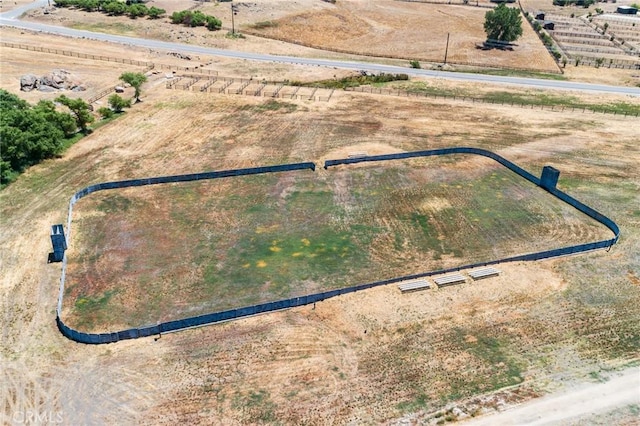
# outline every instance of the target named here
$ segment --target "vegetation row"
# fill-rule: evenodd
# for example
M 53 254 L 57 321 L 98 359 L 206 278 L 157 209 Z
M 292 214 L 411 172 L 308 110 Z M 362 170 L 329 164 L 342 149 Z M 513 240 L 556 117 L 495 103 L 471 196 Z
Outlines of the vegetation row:
M 35 106 L 0 88 L 0 189 L 12 182 L 29 167 L 47 159 L 56 157 L 83 136 L 91 132 L 89 125 L 95 121 L 90 105 L 81 99 L 72 99 L 64 95 L 58 96 L 55 101 L 41 100 Z M 108 98 L 109 107 L 102 107 L 97 112 L 104 120 L 99 124 L 104 124 L 130 106 L 133 101 L 114 94 Z M 134 100 L 139 101 L 140 87 L 147 79 L 142 73 L 126 72 L 119 77 L 135 89 Z M 56 104 L 65 107 L 66 111 L 59 111 Z
M 126 3 L 116 0 L 56 0 L 54 4 L 58 7 L 74 7 L 89 12 L 101 12 L 111 16 L 128 16 L 133 19 L 146 16 L 150 19 L 157 19 L 165 16 L 166 10 L 152 6 L 150 8 L 138 1 L 127 1 Z M 211 15 L 207 15 L 199 11 L 183 10 L 184 11 L 174 12 L 170 17 L 171 23 L 176 24 L 181 24 L 193 27 L 204 26 L 210 30 L 219 30 L 222 25 L 221 20 Z
M 140 2 L 132 1 L 123 2 L 116 0 L 54 0 L 55 7 L 74 7 L 89 12 L 99 11 L 112 16 L 126 15 L 134 19 L 140 17 L 148 16 L 151 19 L 156 19 L 165 15 L 165 10 L 154 6 L 150 8 Z

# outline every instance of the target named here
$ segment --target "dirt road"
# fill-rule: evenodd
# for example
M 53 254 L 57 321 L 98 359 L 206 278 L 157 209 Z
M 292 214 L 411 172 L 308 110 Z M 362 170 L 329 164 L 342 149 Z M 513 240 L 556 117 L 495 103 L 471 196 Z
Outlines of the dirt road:
M 552 394 L 500 413 L 464 422 L 464 426 L 499 425 L 545 425 L 577 423 L 596 415 L 610 412 L 614 410 L 632 405 L 638 406 L 640 402 L 640 368 L 636 367 L 625 371 L 603 383 L 589 384 L 582 385 L 558 394 Z

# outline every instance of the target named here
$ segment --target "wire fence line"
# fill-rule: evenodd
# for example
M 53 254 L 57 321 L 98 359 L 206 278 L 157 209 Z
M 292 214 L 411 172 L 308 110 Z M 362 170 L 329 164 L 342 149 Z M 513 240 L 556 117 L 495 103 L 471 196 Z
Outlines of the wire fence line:
M 395 0 L 398 1 L 414 3 L 419 3 L 436 4 L 443 5 L 468 6 L 477 7 L 491 9 L 495 8 L 497 4 L 483 2 L 482 4 L 477 0 Z
M 360 87 L 345 88 L 349 91 L 376 94 L 405 97 L 426 98 L 449 100 L 488 104 L 505 105 L 523 108 L 524 109 L 536 109 L 563 112 L 570 112 L 597 113 L 638 117 L 640 113 L 619 112 L 613 111 L 592 109 L 585 107 L 575 107 L 559 105 L 538 105 L 504 101 L 463 96 L 450 95 L 446 94 L 424 93 L 411 92 L 399 90 L 360 86 Z
M 186 71 L 194 73 L 209 75 L 217 75 L 217 71 L 204 69 L 199 66 L 188 67 L 166 64 L 159 64 L 149 61 L 142 61 L 125 58 L 121 58 L 99 55 L 81 53 L 67 50 L 57 49 L 21 44 L 6 42 L 2 41 L 0 44 L 4 47 L 40 52 L 79 58 L 126 64 L 137 66 L 145 67 L 149 70 L 157 69 L 164 70 Z
M 532 261 L 562 256 L 610 247 L 618 241 L 620 230 L 616 223 L 597 211 L 558 189 L 543 182 L 544 178 L 540 179 L 503 157 L 488 150 L 466 147 L 455 147 L 450 148 L 324 161 L 324 168 L 363 162 L 379 162 L 411 158 L 457 154 L 474 154 L 490 158 L 527 180 L 543 188 L 556 197 L 604 225 L 614 234 L 613 238 L 594 242 L 510 257 L 484 262 L 399 277 L 347 287 L 345 288 L 244 307 L 119 331 L 106 333 L 89 333 L 78 331 L 64 324 L 61 318 L 67 260 L 65 252 L 63 263 L 56 315 L 56 323 L 61 333 L 69 339 L 85 344 L 103 344 L 167 333 L 268 312 L 316 303 L 337 296 L 398 282 L 501 263 L 519 261 Z M 166 176 L 142 179 L 101 183 L 89 186 L 75 193 L 70 200 L 66 236 L 69 242 L 73 205 L 81 198 L 97 191 L 178 182 L 184 182 L 246 175 L 287 171 L 298 171 L 308 169 L 315 171 L 316 167 L 314 162 L 290 164 L 184 175 Z
M 350 49 L 345 49 L 316 44 L 270 34 L 268 35 L 249 28 L 243 28 L 242 33 L 251 35 L 262 38 L 277 40 L 310 48 L 332 52 L 365 57 L 411 61 L 415 60 L 433 63 L 443 63 L 444 56 L 426 56 L 416 55 L 412 56 L 391 54 L 381 54 Z M 449 58 L 446 64 L 451 64 L 482 68 L 491 68 L 500 69 L 484 62 L 463 61 Z M 562 74 L 561 69 L 542 69 L 538 68 L 509 66 L 508 69 L 523 71 L 552 73 L 557 74 Z
M 268 82 L 260 80 L 232 77 L 214 76 L 206 77 L 190 74 L 181 74 L 166 82 L 165 88 L 170 89 L 176 89 L 190 91 L 224 94 L 232 94 L 239 95 L 288 99 L 293 99 L 328 102 L 336 89 L 331 89 L 307 88 L 311 90 L 311 93 L 299 93 L 300 86 L 291 86 L 287 85 L 282 82 Z M 232 86 L 236 83 L 236 87 Z

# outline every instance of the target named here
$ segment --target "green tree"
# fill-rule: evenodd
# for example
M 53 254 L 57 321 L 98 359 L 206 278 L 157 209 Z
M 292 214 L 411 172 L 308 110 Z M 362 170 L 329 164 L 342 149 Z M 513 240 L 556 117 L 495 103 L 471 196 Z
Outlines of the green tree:
M 148 10 L 148 17 L 151 19 L 157 19 L 165 15 L 166 11 L 165 9 L 160 8 L 153 6 Z
M 188 16 L 190 20 L 190 17 L 192 13 L 192 12 L 185 10 L 181 11 L 177 11 L 173 13 L 170 17 L 170 19 L 173 24 L 180 24 L 184 23 Z
M 86 11 L 90 12 L 94 11 L 98 9 L 98 0 L 80 0 L 77 2 L 77 6 L 83 10 Z
M 64 95 L 62 95 L 55 99 L 58 102 L 67 107 L 71 112 L 74 115 L 77 126 L 83 133 L 88 134 L 88 125 L 94 121 L 94 118 L 90 111 L 89 106 L 86 102 L 81 99 L 73 99 L 69 98 Z
M 191 15 L 190 20 L 187 24 L 191 26 L 191 27 L 204 26 L 206 23 L 207 16 L 203 13 L 200 11 L 195 10 Z
M 76 127 L 75 121 L 70 114 L 58 112 L 52 101 L 40 101 L 37 105 L 33 106 L 16 96 L 4 90 L 0 90 L 0 186 L 4 186 L 14 180 L 23 171 L 28 167 L 45 159 L 50 158 L 62 152 L 66 135 L 75 133 Z
M 110 118 L 114 116 L 114 111 L 111 109 L 107 107 L 101 107 L 97 111 L 103 119 L 105 119 Z
M 495 40 L 507 42 L 511 42 L 517 40 L 522 34 L 522 20 L 519 9 L 511 8 L 502 3 L 493 10 L 486 12 L 484 27 L 488 40 Z
M 217 18 L 213 16 L 206 16 L 206 28 L 211 31 L 218 30 L 222 27 L 222 22 Z
M 146 16 L 148 12 L 148 8 L 143 4 L 133 4 L 130 6 L 128 6 L 127 13 L 130 18 L 135 19 L 139 17 Z
M 73 136 L 76 132 L 77 128 L 76 122 L 70 114 L 58 112 L 54 103 L 48 100 L 41 100 L 34 108 L 34 112 L 41 115 L 50 123 L 63 132 L 65 137 Z
M 109 106 L 114 112 L 118 113 L 122 112 L 124 108 L 128 108 L 131 107 L 131 100 L 123 98 L 117 94 L 112 94 L 108 99 Z
M 129 72 L 124 72 L 119 78 L 124 82 L 128 84 L 133 87 L 135 91 L 134 96 L 136 102 L 140 102 L 141 87 L 144 82 L 148 81 L 145 75 L 141 73 Z
M 115 1 L 117 2 L 110 2 L 104 5 L 103 7 L 103 11 L 108 14 L 113 15 L 122 15 L 126 13 L 127 11 L 127 6 L 123 3 L 119 2 Z

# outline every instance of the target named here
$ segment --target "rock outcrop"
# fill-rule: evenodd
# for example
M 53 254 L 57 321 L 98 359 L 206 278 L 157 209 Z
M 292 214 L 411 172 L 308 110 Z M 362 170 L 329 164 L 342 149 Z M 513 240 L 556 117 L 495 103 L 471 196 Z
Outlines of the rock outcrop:
M 20 79 L 20 90 L 28 92 L 36 89 L 45 92 L 52 92 L 60 90 L 83 91 L 87 88 L 81 83 L 75 80 L 68 71 L 61 69 L 57 69 L 50 72 L 49 74 L 39 77 L 33 74 L 29 74 L 23 75 Z

